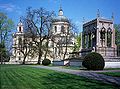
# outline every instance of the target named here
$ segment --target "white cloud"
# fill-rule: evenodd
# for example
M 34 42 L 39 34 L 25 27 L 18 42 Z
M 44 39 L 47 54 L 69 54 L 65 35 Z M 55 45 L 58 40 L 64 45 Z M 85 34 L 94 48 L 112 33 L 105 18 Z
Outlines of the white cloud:
M 14 10 L 15 6 L 11 4 L 0 4 L 0 7 L 5 10 L 11 12 Z
M 17 6 L 10 3 L 6 4 L 0 4 L 0 8 L 8 12 L 15 12 L 20 15 L 22 14 L 21 9 L 21 8 Z

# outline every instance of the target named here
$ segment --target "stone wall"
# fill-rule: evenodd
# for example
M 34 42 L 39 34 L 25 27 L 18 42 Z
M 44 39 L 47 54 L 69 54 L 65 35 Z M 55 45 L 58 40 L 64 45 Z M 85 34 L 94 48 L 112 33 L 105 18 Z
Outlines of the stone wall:
M 105 62 L 105 68 L 120 68 L 120 62 Z
M 84 67 L 82 65 L 82 61 L 80 60 L 70 60 L 69 65 L 71 66 L 80 67 Z

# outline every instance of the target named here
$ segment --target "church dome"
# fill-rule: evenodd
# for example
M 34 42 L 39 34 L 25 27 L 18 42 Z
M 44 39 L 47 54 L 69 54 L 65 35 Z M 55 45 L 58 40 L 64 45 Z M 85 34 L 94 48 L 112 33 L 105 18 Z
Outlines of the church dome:
M 68 22 L 68 19 L 64 16 L 57 16 L 59 17 L 54 17 L 53 20 L 53 22 L 57 22 L 61 21 L 64 22 Z
M 61 7 L 60 9 L 57 17 L 53 17 L 53 22 L 68 22 L 68 21 L 67 17 L 63 16 L 63 11 Z

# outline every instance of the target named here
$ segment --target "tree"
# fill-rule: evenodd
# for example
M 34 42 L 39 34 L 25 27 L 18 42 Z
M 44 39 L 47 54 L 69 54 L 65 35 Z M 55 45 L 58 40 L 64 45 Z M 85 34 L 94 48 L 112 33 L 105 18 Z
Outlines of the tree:
M 3 61 L 5 61 L 8 57 L 6 48 L 4 42 L 0 43 L 0 58 L 1 63 L 2 65 Z
M 22 41 L 22 38 L 19 38 L 18 40 L 19 42 L 18 47 L 14 47 L 15 50 L 19 50 L 21 54 L 22 53 L 21 57 L 22 55 L 23 57 L 22 65 L 23 63 L 24 65 L 27 57 L 28 56 L 32 57 L 30 58 L 34 57 L 35 50 L 36 50 L 32 41 L 28 41 L 31 39 L 25 35 L 24 34 L 24 39 Z
M 81 33 L 75 37 L 76 42 L 75 43 L 73 50 L 74 51 L 79 51 L 81 44 Z
M 0 55 L 1 59 L 0 57 L 1 63 L 2 65 L 3 59 L 5 59 L 7 55 L 7 50 L 5 46 L 5 42 L 7 41 L 7 36 L 8 38 L 9 33 L 14 26 L 13 21 L 7 17 L 8 16 L 4 13 L 0 12 L 0 43 L 1 47 L 0 50 L 1 48 L 0 53 Z M 2 48 L 2 46 L 3 46 L 3 47 Z
M 50 38 L 50 34 L 49 34 L 51 27 L 53 12 L 50 12 L 42 8 L 38 9 L 36 9 L 28 8 L 27 10 L 26 17 L 23 18 L 25 26 L 25 30 L 26 30 L 25 34 L 27 34 L 31 37 L 33 42 L 35 43 L 38 54 L 39 55 L 38 60 L 38 64 L 42 63 L 41 62 L 41 58 L 43 54 L 43 49 L 42 51 L 43 47 L 42 49 L 43 44 L 46 39 L 48 40 Z
M 114 25 L 115 31 L 115 41 L 116 45 L 120 45 L 120 24 L 116 24 Z
M 65 31 L 65 52 L 63 57 L 63 61 L 64 60 L 67 53 L 68 51 L 68 47 L 70 43 L 71 45 L 71 41 L 74 36 L 72 35 L 74 35 L 72 31 L 74 29 L 72 24 L 71 23 L 70 19 L 69 22 L 69 28 L 68 28 L 66 33 Z
M 115 29 L 115 42 L 117 46 L 117 55 L 120 56 L 120 24 L 116 24 L 114 25 Z

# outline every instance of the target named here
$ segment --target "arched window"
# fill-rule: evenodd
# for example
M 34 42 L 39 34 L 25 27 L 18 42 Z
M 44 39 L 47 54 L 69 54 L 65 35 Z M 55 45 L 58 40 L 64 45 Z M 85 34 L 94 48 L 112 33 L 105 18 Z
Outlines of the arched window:
M 105 39 L 105 28 L 103 27 L 100 32 L 100 37 L 102 40 Z
M 69 25 L 67 28 L 67 34 L 71 33 L 70 32 Z
M 18 41 L 18 45 L 21 46 L 22 46 L 22 38 L 19 38 Z
M 19 27 L 19 32 L 21 32 L 21 27 Z
M 55 32 L 57 32 L 57 27 L 55 25 Z
M 61 26 L 61 32 L 64 33 L 65 33 L 64 28 L 64 26 Z
M 107 33 L 107 46 L 110 47 L 111 47 L 111 44 L 112 32 L 111 28 L 108 28 Z

